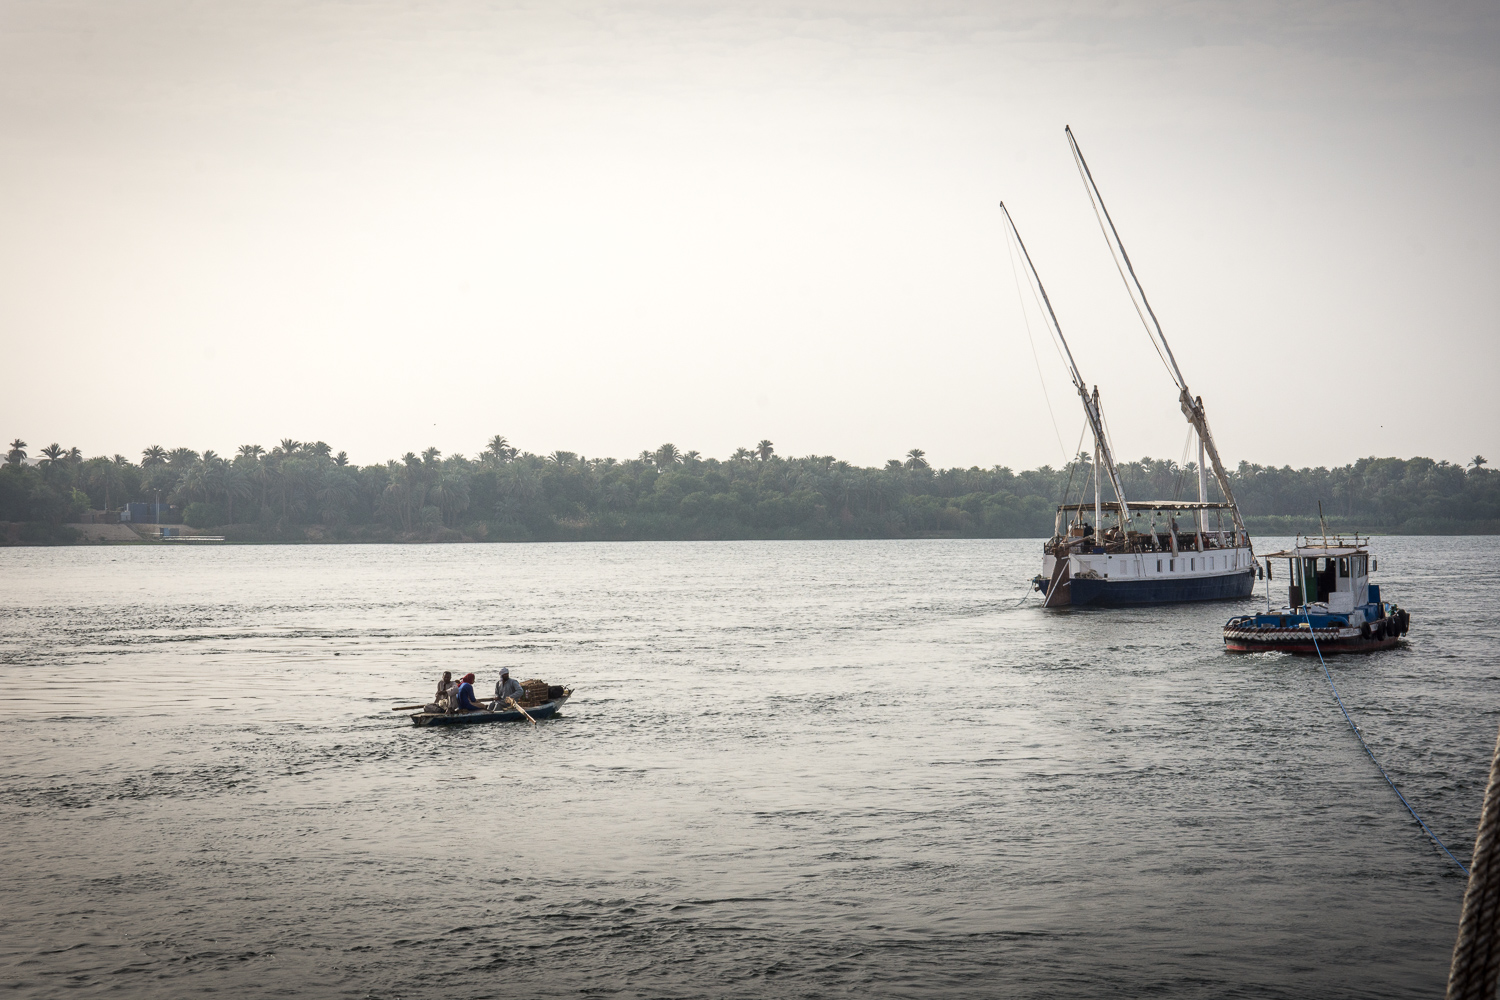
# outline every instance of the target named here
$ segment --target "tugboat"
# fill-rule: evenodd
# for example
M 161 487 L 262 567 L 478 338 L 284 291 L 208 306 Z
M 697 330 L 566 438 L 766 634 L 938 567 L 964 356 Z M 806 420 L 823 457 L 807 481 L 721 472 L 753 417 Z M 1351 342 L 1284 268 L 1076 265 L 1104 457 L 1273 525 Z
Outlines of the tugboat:
M 1274 651 L 1303 654 L 1366 653 L 1393 646 L 1409 631 L 1410 615 L 1406 610 L 1382 600 L 1379 586 L 1368 582 L 1369 573 L 1378 566 L 1367 550 L 1368 539 L 1336 535 L 1331 543 L 1325 535 L 1319 545 L 1298 535 L 1294 548 L 1265 555 L 1267 580 L 1272 579 L 1271 559 L 1288 559 L 1290 573 L 1286 604 L 1278 610 L 1270 610 L 1269 589 L 1266 613 L 1236 616 L 1223 626 L 1224 649 L 1231 652 L 1261 652 Z
M 1050 333 L 1056 336 L 1094 437 L 1094 504 L 1063 504 L 1058 507 L 1053 538 L 1044 543 L 1042 572 L 1032 580 L 1048 608 L 1072 605 L 1125 606 L 1246 598 L 1253 590 L 1257 567 L 1250 538 L 1235 502 L 1231 484 L 1209 429 L 1202 397 L 1192 395 L 1141 285 L 1070 129 L 1064 129 L 1107 242 L 1147 334 L 1178 389 L 1178 404 L 1196 434 L 1198 445 L 1198 500 L 1126 501 L 1106 434 L 1097 385 L 1090 396 L 1033 264 L 1007 209 L 1000 206 L 1046 310 Z M 1210 465 L 1224 501 L 1208 500 L 1206 472 Z M 1101 485 L 1107 477 L 1115 500 L 1105 501 Z M 1105 515 L 1111 515 L 1116 525 L 1105 530 Z M 1208 514 L 1214 515 L 1215 527 L 1208 525 Z

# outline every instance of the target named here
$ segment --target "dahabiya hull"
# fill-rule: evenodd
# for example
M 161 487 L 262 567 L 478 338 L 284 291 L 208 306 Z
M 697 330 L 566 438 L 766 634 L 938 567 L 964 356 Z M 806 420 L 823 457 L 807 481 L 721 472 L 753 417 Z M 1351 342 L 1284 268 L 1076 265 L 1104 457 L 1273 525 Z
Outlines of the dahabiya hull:
M 1256 564 L 1247 534 L 1235 524 L 1224 525 L 1222 515 L 1229 504 L 1202 502 L 1140 501 L 1127 503 L 1132 529 L 1122 534 L 1118 526 L 1098 533 L 1083 517 L 1094 505 L 1060 505 L 1055 535 L 1044 544 L 1043 573 L 1033 579 L 1034 588 L 1042 592 L 1049 608 L 1069 605 L 1128 606 L 1246 598 L 1251 594 L 1256 578 Z M 1181 531 L 1176 516 L 1180 512 L 1196 518 L 1192 531 Z M 1203 516 L 1212 511 L 1218 518 L 1217 530 L 1204 530 Z M 1100 504 L 1101 510 L 1118 512 L 1118 504 Z M 1148 513 L 1149 523 L 1138 523 L 1136 519 Z M 1062 519 L 1071 514 L 1066 529 Z

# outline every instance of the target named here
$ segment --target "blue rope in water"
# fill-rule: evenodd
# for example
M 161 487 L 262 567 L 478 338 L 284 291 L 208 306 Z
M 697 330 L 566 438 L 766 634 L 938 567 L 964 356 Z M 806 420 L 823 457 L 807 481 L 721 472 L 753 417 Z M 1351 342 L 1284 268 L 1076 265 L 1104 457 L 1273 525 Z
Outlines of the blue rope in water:
M 1304 618 L 1308 623 L 1314 647 L 1318 655 L 1330 688 L 1348 724 L 1369 757 L 1405 807 L 1429 837 L 1467 877 L 1470 873 L 1466 866 L 1460 862 L 1420 817 L 1382 766 L 1356 726 L 1337 689 L 1317 641 L 1309 615 L 1304 611 Z

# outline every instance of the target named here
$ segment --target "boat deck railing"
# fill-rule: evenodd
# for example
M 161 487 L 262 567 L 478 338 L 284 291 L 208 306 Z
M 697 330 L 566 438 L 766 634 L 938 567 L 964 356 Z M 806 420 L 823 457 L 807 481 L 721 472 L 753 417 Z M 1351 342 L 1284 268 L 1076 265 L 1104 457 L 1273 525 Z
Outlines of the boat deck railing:
M 1044 545 L 1044 554 L 1055 555 L 1064 550 L 1070 554 L 1092 553 L 1095 548 L 1102 546 L 1106 554 L 1167 553 L 1172 551 L 1172 535 L 1168 533 L 1130 532 L 1127 540 L 1122 541 L 1116 532 L 1105 532 L 1103 536 L 1090 535 L 1055 536 Z M 1250 547 L 1248 537 L 1240 537 L 1237 541 L 1235 532 L 1225 531 L 1221 542 L 1218 532 L 1206 532 L 1202 534 L 1203 548 L 1198 548 L 1198 534 L 1190 532 L 1177 532 L 1177 549 L 1179 553 L 1219 551 Z

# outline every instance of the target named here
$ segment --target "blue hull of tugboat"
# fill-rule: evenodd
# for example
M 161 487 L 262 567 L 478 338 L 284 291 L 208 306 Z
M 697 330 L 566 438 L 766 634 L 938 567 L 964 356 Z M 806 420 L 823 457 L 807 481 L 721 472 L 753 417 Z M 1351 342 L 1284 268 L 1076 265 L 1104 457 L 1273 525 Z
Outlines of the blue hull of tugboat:
M 1115 606 L 1148 605 L 1247 598 L 1252 593 L 1256 572 L 1248 570 L 1224 575 L 1146 580 L 1114 581 L 1104 579 L 1074 578 L 1070 582 L 1072 606 Z

